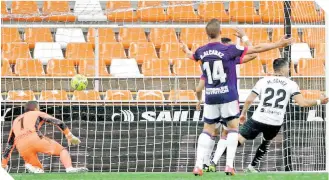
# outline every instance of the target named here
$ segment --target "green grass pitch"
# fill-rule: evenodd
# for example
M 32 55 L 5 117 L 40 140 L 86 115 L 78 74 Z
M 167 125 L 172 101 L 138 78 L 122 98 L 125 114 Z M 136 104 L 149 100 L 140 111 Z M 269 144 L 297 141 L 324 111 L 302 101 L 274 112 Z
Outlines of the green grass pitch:
M 226 176 L 222 171 L 217 173 L 206 173 L 201 177 L 196 177 L 191 173 L 88 173 L 76 174 L 56 173 L 34 174 L 11 174 L 15 180 L 328 180 L 328 173 L 266 173 L 248 174 L 240 173 L 235 176 L 231 177 Z

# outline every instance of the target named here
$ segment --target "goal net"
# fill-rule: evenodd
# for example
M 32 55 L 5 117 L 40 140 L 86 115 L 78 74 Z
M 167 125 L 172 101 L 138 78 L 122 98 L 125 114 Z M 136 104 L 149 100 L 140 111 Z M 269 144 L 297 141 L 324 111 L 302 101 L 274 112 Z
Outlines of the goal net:
M 260 78 L 273 74 L 272 60 L 279 57 L 286 57 L 291 63 L 291 78 L 299 84 L 302 94 L 308 98 L 319 98 L 321 93 L 325 91 L 325 34 L 324 11 L 313 1 L 294 1 L 290 3 L 281 1 L 182 1 L 178 2 L 134 1 L 90 1 L 2 1 L 1 49 L 2 53 L 1 64 L 1 151 L 4 150 L 13 120 L 23 112 L 23 103 L 34 99 L 39 102 L 41 110 L 64 121 L 76 136 L 80 137 L 82 143 L 77 147 L 68 147 L 65 138 L 57 128 L 51 125 L 43 125 L 40 130 L 46 137 L 53 138 L 69 150 L 74 166 L 85 166 L 94 172 L 191 172 L 195 162 L 197 139 L 203 127 L 202 116 L 204 111 L 196 109 L 195 89 L 199 82 L 202 71 L 199 63 L 186 59 L 186 55 L 180 48 L 180 41 L 185 42 L 192 51 L 207 43 L 208 39 L 204 29 L 206 22 L 215 17 L 222 22 L 221 37 L 231 38 L 231 43 L 243 45 L 238 38 L 234 36 L 234 27 L 243 28 L 253 45 L 278 41 L 285 33 L 294 37 L 296 43 L 287 49 L 274 50 L 259 54 L 256 60 L 237 66 L 238 82 L 241 108 L 251 89 Z M 324 171 L 326 163 L 325 134 L 325 107 L 301 108 L 292 101 L 288 108 L 284 124 L 278 136 L 273 140 L 269 151 L 259 164 L 260 171 Z M 257 148 L 262 140 L 262 135 L 238 148 L 235 163 L 236 171 L 241 171 L 250 163 Z M 58 157 L 38 154 L 46 172 L 61 172 L 65 170 Z M 74 91 L 70 85 L 70 79 L 76 74 L 81 74 L 88 77 L 88 86 L 86 91 Z M 25 171 L 24 162 L 15 149 L 8 164 L 12 173 Z M 226 157 L 222 157 L 218 169 L 223 170 Z M 255 103 L 250 109 L 249 117 L 257 107 Z

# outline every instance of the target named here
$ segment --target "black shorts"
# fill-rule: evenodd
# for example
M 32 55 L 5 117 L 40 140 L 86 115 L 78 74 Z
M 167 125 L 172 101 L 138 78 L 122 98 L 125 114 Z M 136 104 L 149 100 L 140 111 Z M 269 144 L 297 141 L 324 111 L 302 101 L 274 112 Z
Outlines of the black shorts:
M 265 124 L 254 120 L 250 118 L 246 123 L 241 126 L 239 132 L 241 136 L 248 140 L 252 140 L 256 138 L 257 137 L 259 133 L 263 133 L 263 136 L 265 140 L 272 140 L 277 135 L 280 130 L 281 126 L 277 126 Z

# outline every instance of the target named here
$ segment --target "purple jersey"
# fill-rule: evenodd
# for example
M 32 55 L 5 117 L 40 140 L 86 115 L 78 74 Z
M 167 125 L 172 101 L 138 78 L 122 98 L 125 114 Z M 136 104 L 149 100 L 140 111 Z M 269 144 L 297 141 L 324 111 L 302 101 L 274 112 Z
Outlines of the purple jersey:
M 243 58 L 247 51 L 247 47 L 242 47 L 238 45 L 225 45 L 218 42 L 214 42 L 198 48 L 193 55 L 195 60 L 202 60 L 202 69 L 203 73 L 202 75 L 205 79 L 205 104 L 222 104 L 234 101 L 239 99 L 237 85 L 236 64 L 240 64 Z

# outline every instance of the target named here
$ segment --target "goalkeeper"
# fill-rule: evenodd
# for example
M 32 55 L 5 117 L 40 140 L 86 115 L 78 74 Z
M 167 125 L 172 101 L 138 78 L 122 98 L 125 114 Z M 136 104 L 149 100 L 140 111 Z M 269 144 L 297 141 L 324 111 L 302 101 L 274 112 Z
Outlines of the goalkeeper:
M 46 113 L 39 111 L 39 107 L 37 101 L 28 101 L 25 106 L 25 113 L 17 117 L 12 124 L 12 128 L 9 135 L 8 142 L 4 150 L 2 160 L 2 166 L 4 169 L 8 169 L 8 161 L 13 150 L 16 147 L 19 153 L 25 162 L 25 166 L 28 171 L 32 173 L 43 173 L 43 167 L 38 158 L 38 153 L 42 153 L 50 155 L 60 156 L 60 159 L 66 169 L 66 172 L 83 172 L 89 170 L 86 168 L 73 168 L 72 165 L 71 158 L 68 151 L 61 145 L 54 140 L 43 136 L 39 130 L 44 123 L 49 123 L 54 125 L 58 127 L 65 135 L 68 141 L 68 145 L 78 145 L 81 141 L 71 133 L 69 129 L 64 123 L 64 122 L 55 118 L 51 116 Z

